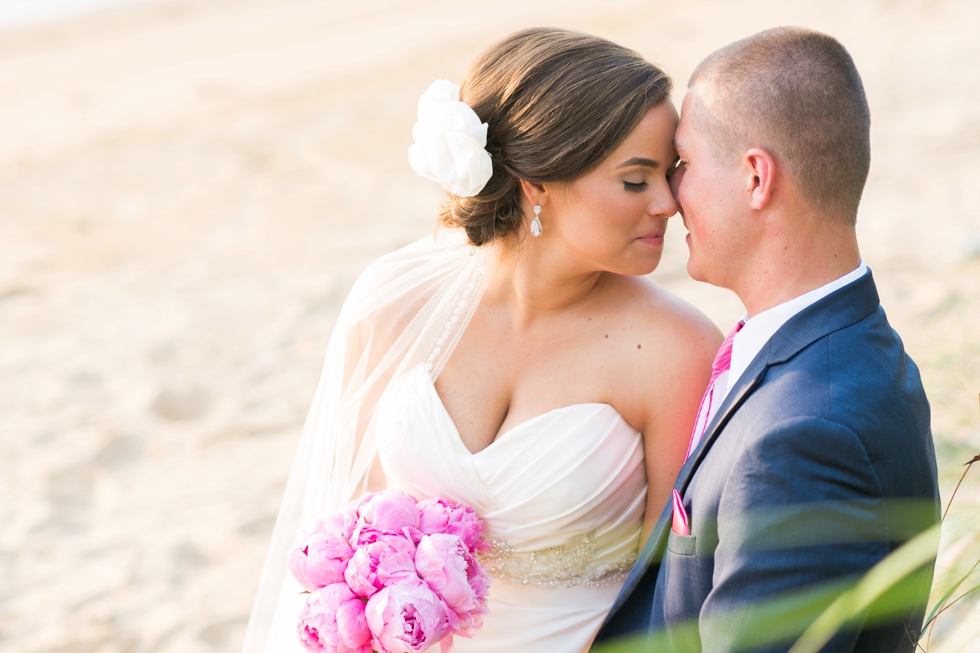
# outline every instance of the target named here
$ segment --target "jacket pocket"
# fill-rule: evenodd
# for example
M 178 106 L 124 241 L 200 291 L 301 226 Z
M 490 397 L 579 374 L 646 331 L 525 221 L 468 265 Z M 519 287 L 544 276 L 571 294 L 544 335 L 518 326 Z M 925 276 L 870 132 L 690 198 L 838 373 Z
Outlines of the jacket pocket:
M 668 537 L 666 554 L 662 563 L 663 599 L 664 618 L 670 645 L 664 650 L 677 651 L 701 651 L 698 630 L 681 626 L 697 620 L 706 596 L 711 586 L 713 559 L 710 555 L 703 557 L 696 556 L 696 535 L 681 535 L 671 532 Z
M 687 557 L 692 557 L 696 556 L 696 536 L 692 535 L 680 535 L 671 531 L 668 536 L 667 547 L 668 551 L 676 555 Z

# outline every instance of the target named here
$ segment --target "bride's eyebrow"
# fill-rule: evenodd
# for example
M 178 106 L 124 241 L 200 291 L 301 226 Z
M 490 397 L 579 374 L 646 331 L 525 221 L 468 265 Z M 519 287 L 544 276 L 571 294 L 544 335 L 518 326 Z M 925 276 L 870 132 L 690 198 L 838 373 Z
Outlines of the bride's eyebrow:
M 621 168 L 633 166 L 641 166 L 655 169 L 659 167 L 660 165 L 658 161 L 641 157 L 634 157 L 617 166 Z

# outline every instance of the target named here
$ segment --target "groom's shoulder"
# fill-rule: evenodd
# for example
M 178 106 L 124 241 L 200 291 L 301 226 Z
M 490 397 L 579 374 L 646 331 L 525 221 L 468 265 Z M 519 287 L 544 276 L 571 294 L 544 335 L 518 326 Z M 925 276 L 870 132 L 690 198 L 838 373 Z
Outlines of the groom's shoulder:
M 883 492 L 888 495 L 931 496 L 935 489 L 936 464 L 930 425 L 930 410 L 917 367 L 906 352 L 901 339 L 890 326 L 880 307 L 864 319 L 816 338 L 794 356 L 766 369 L 761 382 L 730 422 L 745 452 L 780 452 L 783 445 L 793 448 L 803 442 L 834 455 L 833 461 L 842 462 L 855 456 L 865 461 Z M 791 458 L 780 464 L 808 464 L 806 460 Z
M 783 418 L 814 417 L 838 424 L 854 433 L 868 451 L 882 453 L 904 451 L 910 455 L 931 450 L 930 411 L 917 366 L 907 354 L 900 337 L 889 324 L 880 306 L 862 320 L 817 338 L 792 358 L 768 369 L 757 399 Z
M 918 368 L 908 354 L 900 336 L 890 325 L 880 306 L 863 320 L 844 328 L 827 334 L 811 354 L 811 358 L 826 358 L 825 366 L 832 410 L 851 405 L 871 406 L 883 403 L 892 403 L 897 399 L 906 400 L 918 396 L 925 398 Z
M 771 366 L 767 373 L 767 380 L 781 387 L 784 393 L 799 393 L 813 398 L 821 404 L 828 417 L 843 416 L 838 414 L 851 408 L 880 410 L 883 406 L 920 397 L 925 398 L 918 369 L 907 353 L 901 338 L 888 322 L 880 306 L 868 316 L 846 327 L 830 331 L 816 338 L 787 360 Z
M 830 411 L 836 419 L 861 426 L 870 423 L 880 427 L 884 426 L 929 433 L 929 407 L 918 368 L 907 352 L 901 338 L 888 322 L 881 307 L 860 323 L 827 336 Z

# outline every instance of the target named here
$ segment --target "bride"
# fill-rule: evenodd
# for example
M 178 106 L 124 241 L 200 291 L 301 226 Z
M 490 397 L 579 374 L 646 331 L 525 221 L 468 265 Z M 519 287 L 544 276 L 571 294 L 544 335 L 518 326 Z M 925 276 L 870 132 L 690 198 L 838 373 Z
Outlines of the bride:
M 422 97 L 410 161 L 421 175 L 440 181 L 449 193 L 442 217 L 445 229 L 374 262 L 356 283 L 343 308 L 329 346 L 325 367 L 293 466 L 246 637 L 245 653 L 300 651 L 295 628 L 303 597 L 285 571 L 285 554 L 302 524 L 366 491 L 391 487 L 421 498 L 439 496 L 472 506 L 484 519 L 491 550 L 482 561 L 492 580 L 485 623 L 472 640 L 456 638 L 456 652 L 542 650 L 575 653 L 587 648 L 669 495 L 683 459 L 720 335 L 704 316 L 644 277 L 658 266 L 668 219 L 678 211 L 667 180 L 677 156 L 672 143 L 678 115 L 669 100 L 671 82 L 663 72 L 628 49 L 591 35 L 555 29 L 533 29 L 515 33 L 489 48 L 469 69 L 460 88 L 438 81 Z

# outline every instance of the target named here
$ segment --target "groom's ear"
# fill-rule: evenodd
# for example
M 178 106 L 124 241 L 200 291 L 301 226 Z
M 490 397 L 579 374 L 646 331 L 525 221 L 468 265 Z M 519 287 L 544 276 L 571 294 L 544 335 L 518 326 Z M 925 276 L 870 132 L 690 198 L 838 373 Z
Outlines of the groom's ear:
M 747 190 L 750 194 L 750 207 L 755 210 L 763 210 L 768 204 L 771 197 L 775 173 L 775 160 L 768 152 L 759 148 L 753 148 L 746 152 L 743 160 L 748 172 L 747 179 Z

